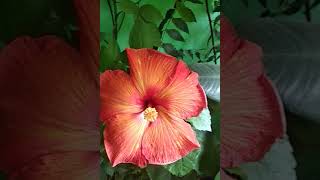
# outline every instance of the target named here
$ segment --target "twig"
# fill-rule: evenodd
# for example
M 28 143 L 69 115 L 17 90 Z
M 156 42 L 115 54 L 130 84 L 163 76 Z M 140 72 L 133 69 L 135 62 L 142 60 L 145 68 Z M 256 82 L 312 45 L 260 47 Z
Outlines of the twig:
M 213 28 L 212 21 L 209 9 L 209 5 L 208 0 L 205 0 L 206 11 L 207 13 L 209 23 L 211 36 L 212 44 L 213 48 L 214 58 L 215 63 L 217 63 L 217 53 L 215 48 L 213 47 L 215 47 L 214 40 L 214 33 Z
M 305 14 L 308 22 L 311 22 L 311 9 L 310 2 L 311 1 L 307 0 L 305 2 Z
M 118 14 L 117 9 L 116 0 L 113 0 L 114 13 L 115 21 L 114 19 L 113 34 L 116 41 L 117 39 L 117 35 L 118 29 L 117 24 Z

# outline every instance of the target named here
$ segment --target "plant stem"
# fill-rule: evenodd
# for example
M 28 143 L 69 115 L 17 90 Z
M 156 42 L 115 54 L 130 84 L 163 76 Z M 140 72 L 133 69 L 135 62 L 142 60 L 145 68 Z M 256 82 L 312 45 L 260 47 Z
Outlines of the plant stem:
M 116 0 L 113 0 L 114 18 L 115 16 L 114 21 L 113 31 L 114 39 L 117 40 L 118 31 L 118 27 L 117 27 L 118 25 L 117 24 L 118 14 L 117 9 Z
M 213 28 L 212 21 L 209 9 L 209 5 L 208 0 L 205 0 L 206 11 L 207 13 L 209 23 L 211 36 L 212 43 L 214 56 L 214 62 L 217 63 L 217 53 L 215 48 L 214 39 L 214 33 Z
M 113 11 L 111 5 L 110 0 L 107 0 L 108 5 L 110 12 L 112 20 L 113 27 L 115 23 L 113 22 L 115 22 L 114 17 Z
M 310 2 L 311 1 L 307 0 L 305 2 L 305 14 L 308 22 L 311 22 L 311 11 Z

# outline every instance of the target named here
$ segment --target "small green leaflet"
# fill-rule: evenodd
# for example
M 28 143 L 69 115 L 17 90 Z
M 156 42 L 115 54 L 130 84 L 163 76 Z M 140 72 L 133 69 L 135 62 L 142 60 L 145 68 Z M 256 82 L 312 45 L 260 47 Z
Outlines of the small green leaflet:
M 214 180 L 220 180 L 220 171 L 216 176 Z
M 198 155 L 199 157 L 200 150 L 195 150 L 183 158 L 175 162 L 175 163 L 164 166 L 170 173 L 176 176 L 177 176 L 181 177 L 186 175 L 192 171 L 192 170 L 196 169 L 196 165 L 198 160 Z
M 210 112 L 208 108 L 205 108 L 200 114 L 198 117 L 195 117 L 191 118 L 188 120 L 192 125 L 195 129 L 203 131 L 207 131 L 211 132 L 212 131 L 211 126 L 211 117 Z

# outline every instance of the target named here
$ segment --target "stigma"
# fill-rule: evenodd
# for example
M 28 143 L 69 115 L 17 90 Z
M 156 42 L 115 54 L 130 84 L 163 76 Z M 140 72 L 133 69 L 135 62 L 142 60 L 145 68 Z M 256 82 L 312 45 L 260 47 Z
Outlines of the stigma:
M 144 119 L 150 122 L 154 122 L 157 118 L 158 117 L 158 113 L 155 108 L 154 108 L 149 107 L 145 109 L 143 113 L 144 115 Z

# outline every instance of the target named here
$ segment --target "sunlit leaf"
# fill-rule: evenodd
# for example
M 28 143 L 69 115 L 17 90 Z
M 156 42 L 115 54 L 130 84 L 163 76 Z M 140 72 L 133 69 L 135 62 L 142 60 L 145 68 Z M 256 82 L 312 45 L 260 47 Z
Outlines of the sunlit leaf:
M 130 33 L 130 37 L 129 42 L 131 48 L 151 48 L 154 46 L 160 46 L 161 44 L 161 40 L 160 33 L 156 25 L 152 23 L 147 23 L 142 20 L 139 17 L 135 22 L 135 23 Z
M 192 124 L 192 126 L 196 129 L 202 131 L 207 131 L 211 132 L 212 131 L 211 126 L 211 117 L 210 112 L 208 108 L 206 108 L 201 112 L 199 116 L 195 117 L 193 117 L 187 120 Z

